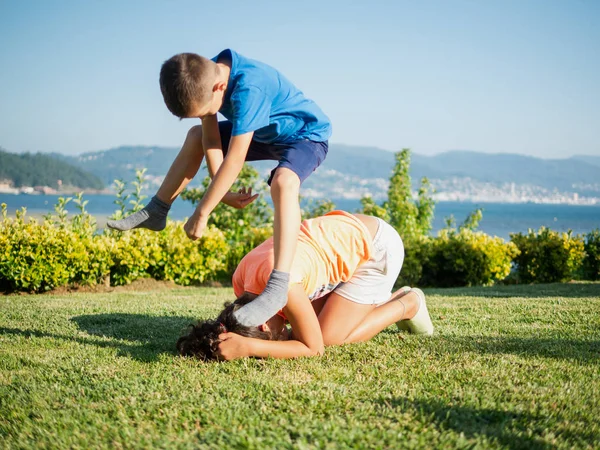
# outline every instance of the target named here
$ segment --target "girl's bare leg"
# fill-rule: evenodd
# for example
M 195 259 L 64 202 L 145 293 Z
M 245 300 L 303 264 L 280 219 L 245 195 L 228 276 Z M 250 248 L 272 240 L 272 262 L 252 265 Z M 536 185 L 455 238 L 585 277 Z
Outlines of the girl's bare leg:
M 344 344 L 352 331 L 358 327 L 372 311 L 376 309 L 375 305 L 366 305 L 353 302 L 341 296 L 334 291 L 329 296 L 318 316 L 325 346 Z
M 413 318 L 417 312 L 419 307 L 419 299 L 416 293 L 412 292 L 405 294 L 401 291 L 398 291 L 393 294 L 389 301 L 373 310 L 345 339 L 344 343 L 350 343 L 367 341 L 389 326 L 399 321 Z
M 368 340 L 390 325 L 398 321 L 413 318 L 419 308 L 419 297 L 414 293 L 410 292 L 406 294 L 400 290 L 393 294 L 387 302 L 380 306 L 359 304 L 346 299 L 334 292 L 330 294 L 318 317 L 323 335 L 325 345 L 338 345 L 346 343 L 360 342 Z

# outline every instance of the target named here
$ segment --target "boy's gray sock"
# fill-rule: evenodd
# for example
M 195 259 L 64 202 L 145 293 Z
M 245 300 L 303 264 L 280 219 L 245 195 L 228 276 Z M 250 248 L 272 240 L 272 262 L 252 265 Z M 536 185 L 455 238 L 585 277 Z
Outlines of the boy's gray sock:
M 246 326 L 257 326 L 263 324 L 287 304 L 287 298 L 289 287 L 289 283 L 290 273 L 273 270 L 264 290 L 256 299 L 236 310 L 233 315 L 238 322 Z
M 170 205 L 162 201 L 155 196 L 154 196 L 148 204 L 141 210 L 123 219 L 114 221 L 107 221 L 107 227 L 121 231 L 125 231 L 134 228 L 146 228 L 155 231 L 160 231 L 164 229 L 166 225 L 167 216 L 170 208 Z

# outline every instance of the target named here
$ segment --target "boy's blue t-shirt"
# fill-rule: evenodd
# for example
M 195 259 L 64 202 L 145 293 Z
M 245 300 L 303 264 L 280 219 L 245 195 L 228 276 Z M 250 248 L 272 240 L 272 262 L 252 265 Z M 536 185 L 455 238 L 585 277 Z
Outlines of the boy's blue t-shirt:
M 277 70 L 266 64 L 245 57 L 228 48 L 212 59 L 215 63 L 223 57 L 231 60 L 231 71 L 222 106 L 219 112 L 233 124 L 232 137 L 253 131 L 253 140 L 264 143 L 287 143 L 304 139 L 320 142 L 327 141 L 331 134 L 331 125 L 329 119 L 315 103 L 309 99 Z

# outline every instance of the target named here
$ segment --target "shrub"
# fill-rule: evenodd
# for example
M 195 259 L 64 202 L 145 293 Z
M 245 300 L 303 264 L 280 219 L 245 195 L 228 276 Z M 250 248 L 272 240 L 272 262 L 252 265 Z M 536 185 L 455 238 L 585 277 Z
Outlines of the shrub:
M 507 277 L 511 269 L 511 261 L 518 253 L 516 246 L 510 242 L 506 242 L 501 238 L 489 236 L 482 232 L 474 231 L 467 226 L 458 230 L 446 229 L 440 231 L 437 238 L 428 240 L 427 245 L 427 250 L 423 252 L 421 284 L 428 286 L 448 287 L 482 285 L 490 285 Z
M 364 214 L 376 216 L 389 223 L 397 230 L 403 240 L 405 251 L 405 257 L 402 269 L 396 285 L 418 285 L 422 274 L 422 264 L 428 249 L 429 234 L 431 230 L 435 204 L 431 195 L 432 189 L 427 179 L 423 177 L 415 202 L 411 188 L 411 178 L 409 174 L 410 162 L 410 152 L 407 148 L 395 154 L 396 162 L 391 175 L 386 201 L 379 205 L 369 196 L 363 197 L 361 201 L 362 207 L 360 211 Z
M 18 212 L 16 219 L 7 218 L 6 204 L 2 204 L 2 219 L 0 223 L 0 291 L 18 291 L 41 292 L 63 286 L 99 284 L 105 281 L 108 276 L 112 285 L 125 285 L 139 278 L 151 277 L 164 280 L 170 280 L 183 285 L 197 284 L 216 279 L 226 271 L 230 251 L 223 233 L 211 226 L 198 241 L 190 241 L 185 234 L 182 223 L 169 222 L 165 230 L 158 233 L 142 229 L 132 230 L 122 234 L 108 229 L 101 234 L 97 233 L 92 219 L 85 211 L 85 204 L 79 196 L 75 203 L 79 205 L 80 213 L 69 220 L 65 208 L 71 199 L 60 198 L 55 208 L 56 214 L 47 215 L 42 223 L 32 220 L 26 221 L 25 210 Z M 254 230 L 248 246 L 265 237 Z
M 432 189 L 427 178 L 422 178 L 416 201 L 413 200 L 411 185 L 411 178 L 409 174 L 410 162 L 410 152 L 407 148 L 395 154 L 396 162 L 391 175 L 387 195 L 388 199 L 380 205 L 376 204 L 373 199 L 367 196 L 361 199 L 362 208 L 360 212 L 378 217 L 391 224 L 398 232 L 404 241 L 418 240 L 423 236 L 427 236 L 431 230 L 435 204 L 431 195 Z
M 571 231 L 567 232 L 558 232 L 542 227 L 537 232 L 530 229 L 527 234 L 517 233 L 511 234 L 511 239 L 521 252 L 515 259 L 517 281 L 524 283 L 541 283 L 562 282 L 570 280 L 581 267 L 585 254 L 583 238 L 578 235 L 573 235 Z
M 400 274 L 396 282 L 396 287 L 407 285 L 410 286 L 419 286 L 423 273 L 423 263 L 427 258 L 427 253 L 429 249 L 431 238 L 422 235 L 421 237 L 404 241 L 405 256 Z
M 226 267 L 229 251 L 223 232 L 211 226 L 207 229 L 199 240 L 191 241 L 187 236 L 183 228 L 183 223 L 175 222 L 169 222 L 164 230 L 159 233 L 154 233 L 157 247 L 148 268 L 148 274 L 156 279 L 173 281 L 178 284 L 185 285 L 199 284 L 208 281 L 217 279 L 219 275 Z
M 107 239 L 112 264 L 110 268 L 110 281 L 111 285 L 126 285 L 139 278 L 144 278 L 149 276 L 148 270 L 161 256 L 161 250 L 158 241 L 158 237 L 157 233 L 143 229 L 137 229 L 122 233 L 111 231 L 106 231 L 105 236 Z
M 586 254 L 583 265 L 583 274 L 585 279 L 590 280 L 600 280 L 600 229 L 596 229 L 586 235 L 586 238 L 584 248 Z
M 34 220 L 26 222 L 24 210 L 14 220 L 4 217 L 0 224 L 0 289 L 8 291 L 19 291 L 42 292 L 61 286 L 72 284 L 96 284 L 102 281 L 110 271 L 111 261 L 106 243 L 101 237 L 81 236 L 79 230 L 66 226 L 59 226 L 47 220 L 40 224 Z

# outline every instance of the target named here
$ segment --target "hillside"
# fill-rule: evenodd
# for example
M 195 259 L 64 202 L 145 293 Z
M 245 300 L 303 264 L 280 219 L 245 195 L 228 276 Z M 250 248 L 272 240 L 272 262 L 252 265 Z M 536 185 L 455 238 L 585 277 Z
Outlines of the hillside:
M 435 189 L 438 200 L 448 200 L 492 202 L 514 202 L 577 203 L 600 204 L 600 157 L 587 155 L 573 157 L 565 159 L 545 159 L 513 154 L 489 154 L 470 151 L 450 151 L 431 156 L 412 154 L 411 173 L 415 189 L 421 177 L 428 177 Z M 373 147 L 351 146 L 334 143 L 330 145 L 328 156 L 320 168 L 303 183 L 303 195 L 310 197 L 357 199 L 368 193 L 377 199 L 384 198 L 391 171 L 394 165 L 394 153 Z M 159 185 L 178 152 L 179 148 L 167 147 L 124 146 L 112 149 L 74 156 L 54 155 L 64 161 L 96 175 L 106 186 L 112 186 L 114 179 L 132 180 L 135 176 L 135 169 L 146 168 L 152 191 Z M 271 160 L 252 163 L 266 177 L 276 163 Z M 204 167 L 192 182 L 192 186 L 198 185 L 206 174 Z
M 586 155 L 577 155 L 573 156 L 573 159 L 581 161 L 595 166 L 600 167 L 600 156 Z
M 466 177 L 476 180 L 498 183 L 527 183 L 550 189 L 568 189 L 577 183 L 597 183 L 600 178 L 600 157 L 592 156 L 577 156 L 566 159 L 545 159 L 513 154 L 489 154 L 470 151 L 450 151 L 431 156 L 412 154 L 411 175 L 416 180 L 425 177 L 432 179 L 446 179 L 456 177 Z M 168 147 L 159 147 L 125 146 L 103 151 L 86 153 L 76 157 L 57 155 L 65 161 L 96 174 L 106 184 L 111 184 L 115 178 L 131 179 L 136 168 L 147 168 L 150 175 L 160 176 L 165 174 L 178 152 L 178 148 Z M 394 163 L 394 153 L 373 147 L 363 147 L 338 144 L 331 144 L 328 155 L 320 170 L 334 170 L 343 174 L 365 178 L 388 178 Z M 273 166 L 272 162 L 263 162 L 255 164 L 262 169 Z
M 14 187 L 35 186 L 47 186 L 57 189 L 59 185 L 59 179 L 63 186 L 71 186 L 80 188 L 103 189 L 103 184 L 99 177 L 82 169 L 64 159 L 60 159 L 47 154 L 33 154 L 29 153 L 19 154 L 10 153 L 0 148 L 0 180 L 11 182 Z

